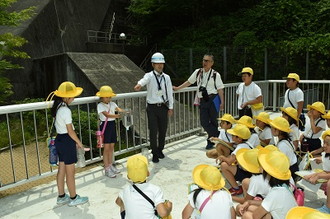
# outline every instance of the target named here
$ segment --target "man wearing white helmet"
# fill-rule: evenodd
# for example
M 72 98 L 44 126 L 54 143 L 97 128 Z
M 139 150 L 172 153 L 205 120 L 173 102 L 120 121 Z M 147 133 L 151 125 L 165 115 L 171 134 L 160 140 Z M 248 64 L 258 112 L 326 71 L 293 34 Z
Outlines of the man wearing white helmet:
M 147 85 L 147 109 L 148 121 L 150 137 L 150 143 L 152 151 L 153 156 L 152 160 L 154 163 L 158 163 L 159 159 L 163 159 L 165 157 L 162 151 L 164 149 L 166 132 L 168 123 L 168 116 L 171 116 L 173 113 L 173 98 L 172 83 L 169 75 L 165 74 L 163 71 L 165 60 L 164 56 L 160 53 L 156 52 L 151 58 L 151 62 L 154 69 L 150 72 L 146 73 L 142 79 L 138 81 L 137 85 L 134 88 L 135 91 L 139 91 L 143 86 Z
M 219 134 L 217 117 L 218 119 L 218 110 L 224 110 L 224 99 L 223 90 L 224 86 L 221 79 L 221 75 L 212 68 L 214 63 L 214 59 L 213 55 L 207 54 L 203 58 L 202 63 L 204 68 L 196 69 L 191 75 L 186 82 L 177 87 L 172 87 L 175 91 L 189 86 L 197 81 L 197 97 L 200 101 L 200 119 L 201 125 L 208 134 L 208 137 L 206 149 L 210 149 L 213 148 L 213 143 L 210 142 L 209 137 L 217 137 Z M 218 97 L 221 101 L 216 101 Z

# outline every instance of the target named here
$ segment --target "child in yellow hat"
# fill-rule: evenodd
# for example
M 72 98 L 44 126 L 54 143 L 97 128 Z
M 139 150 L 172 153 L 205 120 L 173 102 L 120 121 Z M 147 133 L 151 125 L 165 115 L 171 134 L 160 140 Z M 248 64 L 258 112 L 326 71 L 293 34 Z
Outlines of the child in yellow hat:
M 326 128 L 326 123 L 324 119 L 323 120 L 322 115 L 325 115 L 325 107 L 323 103 L 321 102 L 315 102 L 311 105 L 307 105 L 307 109 L 309 110 L 307 114 L 310 120 L 309 122 L 306 122 L 305 130 L 304 132 L 300 137 L 301 149 L 303 152 L 316 150 L 317 149 L 321 147 L 321 142 L 319 138 L 320 138 L 322 133 Z
M 255 200 L 248 200 L 242 218 L 272 218 L 276 219 L 285 218 L 288 211 L 292 208 L 298 206 L 292 192 L 289 189 L 289 181 L 291 177 L 290 164 L 289 160 L 285 154 L 279 151 L 269 151 L 264 149 L 260 149 L 258 155 L 258 160 L 263 171 L 263 175 L 269 182 L 271 188 L 268 194 L 263 201 Z
M 330 219 L 330 214 L 326 212 L 321 212 L 316 209 L 315 209 L 308 207 L 302 206 L 298 206 L 293 208 L 287 213 L 286 218 L 287 219 Z
M 321 153 L 321 157 L 317 157 L 317 163 L 322 163 L 322 167 L 323 171 L 304 176 L 304 179 L 314 184 L 323 179 L 329 181 L 321 186 L 326 192 L 327 198 L 327 202 L 322 208 L 324 213 L 330 213 L 330 197 L 329 199 L 330 189 L 329 183 L 330 181 L 330 129 L 326 130 L 328 131 L 323 132 L 322 136 L 323 142 L 323 147 L 312 152 L 312 154 L 317 154 Z
M 303 131 L 304 130 L 305 122 L 305 117 L 303 111 L 304 99 L 304 95 L 303 91 L 299 88 L 299 84 L 300 78 L 298 74 L 294 73 L 289 73 L 288 76 L 282 79 L 286 79 L 286 85 L 288 88 L 285 93 L 284 97 L 284 101 L 283 108 L 291 107 L 297 110 L 297 118 L 301 121 L 299 125 L 299 129 Z
M 297 157 L 295 153 L 295 148 L 290 138 L 289 134 L 291 131 L 288 121 L 282 117 L 278 117 L 273 120 L 270 123 L 272 129 L 272 133 L 273 135 L 278 137 L 278 142 L 276 146 L 278 147 L 280 151 L 284 153 L 288 158 L 290 162 L 290 169 L 293 176 L 293 178 L 295 178 L 295 174 L 294 173 L 299 170 L 297 160 L 298 162 Z
M 116 204 L 120 207 L 121 215 L 125 215 L 124 219 L 125 218 L 158 218 L 158 214 L 162 218 L 169 216 L 172 210 L 172 202 L 164 200 L 162 190 L 157 186 L 147 182 L 147 177 L 149 176 L 148 165 L 148 161 L 146 157 L 141 155 L 135 155 L 128 158 L 127 163 L 127 177 L 134 184 L 129 184 L 120 191 L 118 196 L 116 200 Z M 153 205 L 141 194 L 142 193 L 147 196 L 153 203 Z M 157 216 L 155 215 L 157 212 Z
M 115 112 L 125 112 L 117 106 L 117 104 L 111 101 L 112 97 L 115 97 L 116 95 L 110 86 L 102 86 L 96 94 L 96 96 L 100 97 L 101 102 L 97 106 L 97 111 L 99 116 L 100 124 L 100 130 L 104 130 L 104 137 L 103 141 L 104 145 L 103 158 L 105 174 L 108 177 L 112 178 L 117 177 L 115 176 L 121 172 L 113 165 L 113 160 L 114 146 L 117 141 L 116 125 L 115 120 L 116 118 L 120 118 L 120 114 L 116 114 Z
M 72 103 L 75 97 L 80 95 L 84 89 L 80 87 L 76 87 L 71 81 L 66 81 L 61 84 L 56 91 L 53 91 L 51 95 L 55 95 L 54 102 L 51 112 L 52 115 L 55 119 L 55 126 L 57 134 L 55 141 L 56 150 L 58 154 L 59 160 L 57 179 L 58 194 L 57 201 L 58 205 L 68 204 L 70 206 L 74 206 L 86 203 L 88 202 L 88 197 L 82 197 L 77 195 L 75 187 L 75 164 L 77 161 L 77 147 L 82 148 L 84 147 L 75 132 L 72 120 L 72 114 L 70 108 L 67 106 Z M 66 181 L 70 196 L 66 194 L 64 189 L 65 181 Z
M 242 181 L 243 197 L 241 197 L 233 196 L 233 200 L 241 204 L 248 200 L 251 200 L 259 194 L 263 197 L 267 195 L 270 188 L 267 181 L 267 183 L 266 183 L 262 176 L 261 171 L 260 165 L 259 165 L 257 157 L 258 157 L 258 148 L 250 149 L 242 148 L 237 152 L 236 157 L 239 166 L 243 169 L 251 173 L 252 174 L 251 178 L 246 178 Z M 259 180 L 254 180 L 257 179 Z
M 240 124 L 244 125 L 250 129 L 251 135 L 247 142 L 250 146 L 254 148 L 261 144 L 260 143 L 260 142 L 258 134 L 256 133 L 254 128 L 256 127 L 253 123 L 253 121 L 251 117 L 249 116 L 242 116 L 238 121 L 237 119 L 237 124 Z
M 274 140 L 269 123 L 270 121 L 270 117 L 268 113 L 264 112 L 260 112 L 257 116 L 254 116 L 254 119 L 256 119 L 256 131 L 258 135 L 260 142 L 261 145 L 264 146 L 271 144 L 274 144 Z
M 323 119 L 325 119 L 327 124 L 328 128 L 330 128 L 330 110 L 328 110 L 327 114 L 323 115 L 322 116 Z
M 236 181 L 241 181 L 246 178 L 250 178 L 251 177 L 251 173 L 235 165 L 237 160 L 236 159 L 236 152 L 242 148 L 253 149 L 250 145 L 246 143 L 248 139 L 249 139 L 251 135 L 250 131 L 246 126 L 241 124 L 237 124 L 233 129 L 228 129 L 228 133 L 232 134 L 233 138 L 233 140 L 237 145 L 235 149 L 231 154 L 230 156 L 226 157 L 222 155 L 219 156 L 219 160 L 221 164 L 221 169 L 223 174 L 229 183 L 232 187 L 229 190 L 232 195 L 239 195 L 243 193 L 242 187 L 238 185 Z
M 210 219 L 217 218 L 230 219 L 236 217 L 235 211 L 233 206 L 232 197 L 224 187 L 225 185 L 225 181 L 220 172 L 216 167 L 210 165 L 202 164 L 195 167 L 193 171 L 193 178 L 194 182 L 198 187 L 189 194 L 188 198 L 189 202 L 185 207 L 182 212 L 182 219 L 186 219 L 193 218 L 192 215 L 193 213 L 197 214 L 197 218 L 205 218 Z
M 220 118 L 217 119 L 221 121 L 220 122 L 219 124 L 221 129 L 218 137 L 211 137 L 210 140 L 212 142 L 218 142 L 219 140 L 223 141 L 217 144 L 215 149 L 212 149 L 206 152 L 207 157 L 217 159 L 220 155 L 229 156 L 230 152 L 234 150 L 233 144 L 232 135 L 227 132 L 227 130 L 232 128 L 232 127 L 236 122 L 232 115 L 228 114 L 225 114 Z
M 286 119 L 289 123 L 291 131 L 289 134 L 289 136 L 295 147 L 295 150 L 297 150 L 299 145 L 299 135 L 298 120 L 299 122 L 297 110 L 292 107 L 289 107 L 285 108 L 281 107 L 282 115 L 282 117 Z

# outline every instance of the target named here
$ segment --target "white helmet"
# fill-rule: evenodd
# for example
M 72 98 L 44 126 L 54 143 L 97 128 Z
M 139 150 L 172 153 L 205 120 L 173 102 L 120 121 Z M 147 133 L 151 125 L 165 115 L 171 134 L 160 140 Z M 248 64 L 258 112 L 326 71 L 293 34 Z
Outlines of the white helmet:
M 165 63 L 165 59 L 163 55 L 164 54 L 162 54 L 158 52 L 156 53 L 154 53 L 151 58 L 151 63 Z

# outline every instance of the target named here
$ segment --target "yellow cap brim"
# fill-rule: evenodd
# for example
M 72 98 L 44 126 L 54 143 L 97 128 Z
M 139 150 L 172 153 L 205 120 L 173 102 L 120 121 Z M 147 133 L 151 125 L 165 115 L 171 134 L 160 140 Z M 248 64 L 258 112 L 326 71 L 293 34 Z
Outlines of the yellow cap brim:
M 54 91 L 54 93 L 56 96 L 66 98 L 64 97 L 68 98 L 72 98 L 78 96 L 83 92 L 83 88 L 79 87 L 76 87 L 76 92 L 72 93 L 74 92 L 66 93 L 62 93 L 59 91 L 58 90 Z

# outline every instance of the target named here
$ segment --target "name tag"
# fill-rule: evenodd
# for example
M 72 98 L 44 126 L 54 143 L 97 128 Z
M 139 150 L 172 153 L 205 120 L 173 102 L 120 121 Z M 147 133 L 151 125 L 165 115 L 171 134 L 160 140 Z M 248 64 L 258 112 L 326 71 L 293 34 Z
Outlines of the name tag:
M 158 96 L 162 96 L 163 94 L 162 90 L 158 90 L 156 94 Z

